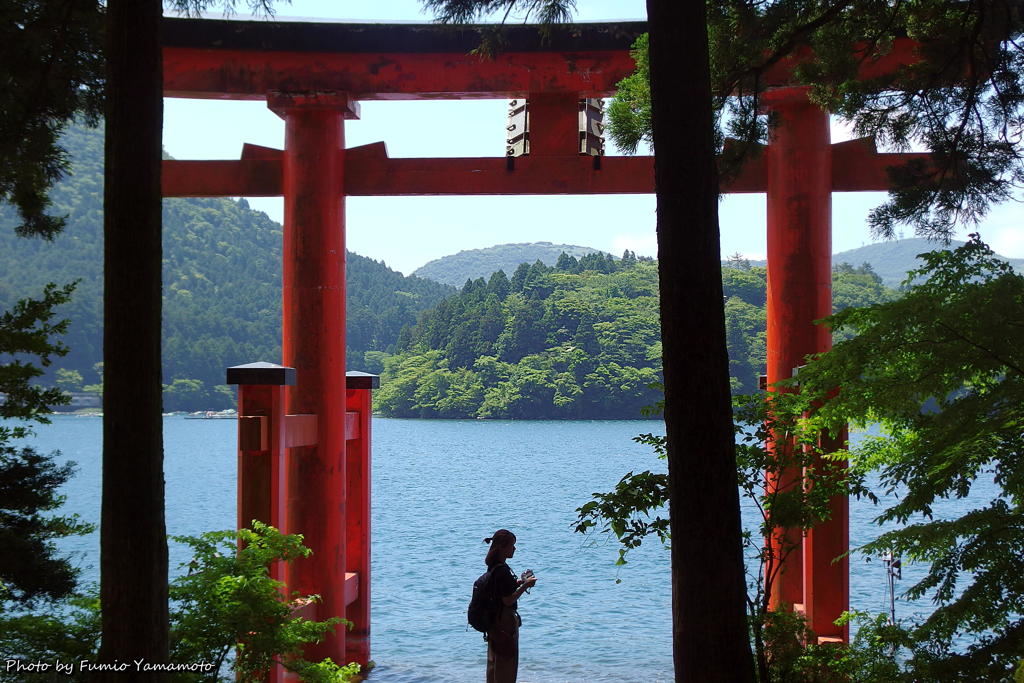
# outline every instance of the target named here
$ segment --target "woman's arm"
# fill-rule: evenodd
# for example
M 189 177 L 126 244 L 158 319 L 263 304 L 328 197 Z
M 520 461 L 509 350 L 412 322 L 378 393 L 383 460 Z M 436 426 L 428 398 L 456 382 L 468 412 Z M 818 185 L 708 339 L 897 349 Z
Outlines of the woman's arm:
M 507 606 L 512 606 L 527 589 L 533 586 L 536 582 L 536 576 L 531 575 L 524 581 L 520 582 L 516 590 L 508 595 L 502 597 L 503 603 Z

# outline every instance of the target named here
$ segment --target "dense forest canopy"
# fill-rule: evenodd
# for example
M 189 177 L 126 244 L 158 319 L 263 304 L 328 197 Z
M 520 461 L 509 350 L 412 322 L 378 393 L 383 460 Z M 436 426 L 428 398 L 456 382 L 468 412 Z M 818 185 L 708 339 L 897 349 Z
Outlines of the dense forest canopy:
M 377 395 L 376 409 L 385 415 L 407 417 L 480 418 L 641 418 L 643 409 L 660 399 L 661 351 L 658 317 L 658 264 L 626 252 L 621 260 L 595 253 L 578 259 L 564 254 L 552 268 L 539 262 L 520 265 L 510 277 L 500 270 L 487 279 L 467 280 L 461 292 L 422 315 L 417 325 L 402 335 L 398 353 L 385 359 L 382 386 Z M 737 263 L 723 270 L 732 390 L 736 392 L 755 392 L 765 364 L 766 268 Z M 886 301 L 896 296 L 869 267 L 841 264 L 834 269 L 833 282 L 837 309 Z

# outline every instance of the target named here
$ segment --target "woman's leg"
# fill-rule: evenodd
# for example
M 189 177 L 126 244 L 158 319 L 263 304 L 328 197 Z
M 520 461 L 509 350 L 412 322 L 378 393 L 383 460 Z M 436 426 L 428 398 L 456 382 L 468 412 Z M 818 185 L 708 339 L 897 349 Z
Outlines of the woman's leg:
M 504 609 L 500 612 L 497 622 L 488 635 L 488 651 L 486 683 L 515 683 L 517 678 L 518 660 L 518 618 L 514 610 Z

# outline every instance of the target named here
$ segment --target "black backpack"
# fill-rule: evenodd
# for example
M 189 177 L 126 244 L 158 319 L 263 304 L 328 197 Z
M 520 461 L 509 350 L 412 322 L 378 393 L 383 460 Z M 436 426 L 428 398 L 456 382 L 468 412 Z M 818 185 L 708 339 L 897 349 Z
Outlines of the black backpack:
M 501 604 L 495 595 L 493 573 L 496 568 L 503 565 L 498 564 L 490 568 L 475 581 L 473 585 L 472 595 L 467 612 L 468 624 L 478 631 L 485 633 L 492 627 L 496 620 Z

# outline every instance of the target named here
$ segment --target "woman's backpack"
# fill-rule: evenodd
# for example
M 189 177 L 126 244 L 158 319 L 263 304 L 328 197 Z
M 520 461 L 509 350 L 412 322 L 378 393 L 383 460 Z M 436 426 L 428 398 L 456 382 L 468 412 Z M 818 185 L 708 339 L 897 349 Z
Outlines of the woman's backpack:
M 502 565 L 498 564 L 491 567 L 474 582 L 471 599 L 467 612 L 468 624 L 478 631 L 485 633 L 492 627 L 496 620 L 500 607 L 500 603 L 495 594 L 493 578 L 493 570 Z

